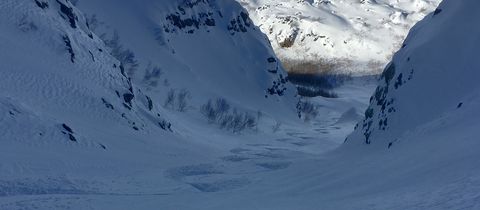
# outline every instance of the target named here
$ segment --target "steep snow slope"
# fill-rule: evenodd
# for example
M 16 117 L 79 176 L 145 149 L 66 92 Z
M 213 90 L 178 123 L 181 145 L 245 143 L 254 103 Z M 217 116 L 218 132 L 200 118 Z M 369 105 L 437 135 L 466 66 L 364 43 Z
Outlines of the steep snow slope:
M 109 54 L 105 45 L 89 28 L 83 15 L 68 1 L 42 1 L 1 1 L 0 6 L 0 49 L 0 145 L 0 195 L 22 195 L 60 193 L 75 194 L 101 188 L 92 184 L 107 177 L 125 175 L 129 172 L 119 173 L 128 165 L 134 171 L 149 164 L 147 160 L 165 161 L 168 155 L 158 149 L 163 148 L 167 151 L 182 151 L 178 141 L 161 141 L 157 139 L 174 140 L 179 138 L 173 135 L 171 126 L 163 113 L 163 107 L 148 104 L 148 97 L 132 84 L 123 72 L 121 63 Z M 191 155 L 199 154 L 192 151 Z
M 220 97 L 227 99 L 233 106 L 254 113 L 259 111 L 271 116 L 277 115 L 282 112 L 286 119 L 291 118 L 295 113 L 294 107 L 296 102 L 294 98 L 295 90 L 286 83 L 286 76 L 273 51 L 267 39 L 252 22 L 243 8 L 237 2 L 225 0 L 217 1 L 204 0 L 200 1 L 163 1 L 143 0 L 139 1 L 115 0 L 97 1 L 87 0 L 78 2 L 78 7 L 91 17 L 95 16 L 98 21 L 95 27 L 96 34 L 102 34 L 107 40 L 117 32 L 120 42 L 134 53 L 139 66 L 130 74 L 134 79 L 134 83 L 144 84 L 145 88 L 151 92 L 152 98 L 155 102 L 163 104 L 166 95 L 169 90 L 187 90 L 190 94 L 191 104 L 196 110 L 209 99 Z M 161 75 L 153 76 L 147 74 L 150 67 L 155 67 L 161 71 Z
M 374 74 L 378 73 L 388 61 L 393 53 L 400 48 L 400 45 L 411 26 L 433 10 L 439 4 L 439 0 L 339 0 L 254 0 L 237 0 L 248 9 L 254 21 L 269 38 L 278 56 L 284 61 L 288 68 L 298 71 L 309 66 L 300 64 L 309 62 L 318 66 L 312 70 L 333 71 L 337 73 Z
M 456 112 L 464 112 L 463 108 L 468 107 L 469 102 L 476 103 L 479 87 L 476 79 L 479 75 L 477 69 L 479 64 L 476 60 L 475 50 L 478 46 L 478 31 L 475 25 L 476 16 L 470 7 L 475 7 L 474 1 L 467 1 L 460 3 L 454 3 L 454 1 L 445 1 L 434 13 L 429 15 L 412 29 L 403 46 L 383 72 L 380 83 L 371 99 L 371 105 L 366 111 L 364 119 L 353 136 L 351 144 L 362 143 L 385 147 L 392 142 L 401 141 L 402 136 L 434 121 L 456 116 Z M 478 117 L 475 113 L 471 113 L 472 118 Z
M 218 129 L 200 114 L 200 108 L 209 98 L 224 97 L 236 110 L 231 121 L 241 125 L 248 116 L 263 114 L 263 119 L 247 123 L 256 127 L 244 132 L 252 136 L 267 136 L 272 134 L 269 127 L 277 121 L 296 121 L 296 116 L 294 92 L 285 81 L 284 74 L 265 38 L 251 23 L 238 3 L 230 1 L 184 3 L 176 1 L 160 7 L 153 1 L 93 1 L 99 9 L 115 3 L 117 9 L 133 12 L 123 14 L 112 8 L 105 18 L 138 21 L 118 29 L 118 35 L 130 41 L 122 42 L 109 34 L 97 36 L 93 29 L 107 23 L 95 25 L 68 0 L 43 0 L 21 1 L 7 0 L 0 3 L 0 196 L 11 196 L 57 194 L 94 194 L 113 193 L 121 188 L 135 194 L 139 189 L 146 194 L 160 193 L 179 187 L 179 181 L 163 175 L 168 168 L 184 164 L 192 164 L 212 158 L 213 154 L 219 155 L 218 147 L 237 144 L 243 136 Z M 163 106 L 168 89 L 177 89 L 177 94 L 183 87 L 187 90 L 185 107 L 180 111 L 178 96 L 172 106 Z M 203 20 L 190 20 L 181 14 L 198 12 L 196 17 Z M 157 8 L 156 18 L 147 15 L 150 8 Z M 159 80 L 160 73 L 153 66 L 163 69 L 165 77 Z M 182 182 L 180 188 L 191 186 Z M 148 77 L 143 69 L 148 67 Z
M 478 149 L 480 145 L 478 140 L 480 124 L 478 120 L 480 116 L 480 87 L 477 80 L 480 75 L 477 51 L 480 46 L 480 29 L 476 23 L 480 16 L 475 10 L 480 6 L 480 2 L 472 0 L 462 1 L 446 0 L 431 14 L 427 16 L 411 30 L 402 47 L 395 55 L 383 73 L 379 86 L 371 99 L 371 103 L 365 114 L 365 118 L 348 138 L 346 144 L 338 151 L 339 155 L 347 155 L 362 156 L 365 165 L 352 169 L 353 176 L 360 175 L 370 188 L 383 194 L 376 194 L 372 200 L 379 209 L 395 209 L 390 206 L 400 209 L 477 209 L 479 204 L 478 200 L 480 196 L 478 189 L 480 178 Z

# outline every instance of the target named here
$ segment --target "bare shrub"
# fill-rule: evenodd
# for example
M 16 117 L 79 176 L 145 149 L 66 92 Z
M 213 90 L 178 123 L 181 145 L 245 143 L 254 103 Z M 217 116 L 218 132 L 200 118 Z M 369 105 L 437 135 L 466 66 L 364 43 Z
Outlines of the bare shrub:
M 165 99 L 164 107 L 167 108 L 174 109 L 174 104 L 176 96 L 176 91 L 174 89 L 170 89 L 168 93 L 167 94 L 166 101 Z
M 121 62 L 122 67 L 127 71 L 128 76 L 133 77 L 139 65 L 138 61 L 136 59 L 134 52 L 129 49 L 125 49 L 121 43 L 120 42 L 120 38 L 118 32 L 115 30 L 113 35 L 111 39 L 105 38 L 108 36 L 105 34 L 101 34 L 103 35 L 99 37 L 103 40 L 107 47 L 109 47 L 111 55 Z
M 187 110 L 188 104 L 188 100 L 191 96 L 189 91 L 185 89 L 183 89 L 178 93 L 177 100 L 177 111 L 181 112 L 185 112 Z
M 104 28 L 108 28 L 104 22 L 99 21 L 96 15 L 92 15 L 86 18 L 86 23 L 89 29 L 97 34 L 100 34 L 99 38 L 102 40 L 109 49 L 111 55 L 118 60 L 121 64 L 122 73 L 127 73 L 129 77 L 133 77 L 138 69 L 139 63 L 133 51 L 124 47 L 121 43 L 119 34 L 117 30 L 113 30 L 113 34 L 110 38 L 110 33 L 102 33 L 99 29 L 101 25 Z
M 305 121 L 309 121 L 315 118 L 318 114 L 318 107 L 313 103 L 306 99 L 300 99 L 300 100 L 297 105 L 297 112 L 299 117 Z
M 319 75 L 301 74 L 291 73 L 289 76 L 289 81 L 296 85 L 298 94 L 304 97 L 315 97 L 320 96 L 330 98 L 336 98 L 339 96 L 332 90 L 343 85 L 347 81 L 353 78 L 349 75 L 333 75 L 329 74 L 323 75 Z
M 326 89 L 333 89 L 338 87 L 342 85 L 347 81 L 352 79 L 353 78 L 349 75 L 337 74 L 306 74 L 290 73 L 288 77 L 289 81 L 295 85 L 312 87 Z
M 201 111 L 204 116 L 208 119 L 209 123 L 220 122 L 220 125 L 224 127 L 225 125 L 226 127 L 226 122 L 222 124 L 222 121 L 230 121 L 225 119 L 224 119 L 226 114 L 230 111 L 230 106 L 227 101 L 223 98 L 218 98 L 214 101 L 211 99 L 207 100 L 209 101 L 201 107 Z
M 353 66 L 353 61 L 349 59 L 343 58 L 331 59 L 327 59 L 316 56 L 315 58 L 309 59 L 304 58 L 302 59 L 289 59 L 285 58 L 281 59 L 282 63 L 284 67 L 288 73 L 307 74 L 331 74 L 343 69 L 346 69 Z
M 247 112 L 246 111 L 243 115 L 243 124 L 244 128 L 246 128 L 251 129 L 256 128 L 257 124 L 257 122 L 258 118 L 254 118 L 256 117 Z
M 303 97 L 317 97 L 319 96 L 327 98 L 338 98 L 338 95 L 334 92 L 331 90 L 313 87 L 305 86 L 297 86 L 298 95 L 299 95 Z
M 152 63 L 149 63 L 145 71 L 145 74 L 142 82 L 152 87 L 156 87 L 160 78 L 163 73 L 162 69 L 160 67 L 154 66 L 153 67 Z
M 231 110 L 231 107 L 226 100 L 222 98 L 215 99 L 215 101 L 211 99 L 205 104 L 200 109 L 201 113 L 207 118 L 208 122 L 212 124 L 216 124 L 222 129 L 228 130 L 234 133 L 240 133 L 247 129 L 253 129 L 257 126 L 257 122 L 258 118 L 247 112 L 241 112 L 236 109 Z
M 230 106 L 226 100 L 227 99 L 222 98 L 218 98 L 215 102 L 215 107 L 219 114 L 223 115 L 229 112 L 230 108 Z
M 170 89 L 167 93 L 166 99 L 164 103 L 164 108 L 175 110 L 180 112 L 184 112 L 187 111 L 188 105 L 188 101 L 191 97 L 189 90 L 183 89 L 178 92 L 174 89 Z
M 212 103 L 212 102 L 211 98 L 206 104 L 202 105 L 200 110 L 202 114 L 206 117 L 209 123 L 214 123 L 217 119 L 218 114 L 216 112 Z
M 226 115 L 228 120 L 226 120 L 223 122 L 225 125 L 226 130 L 230 130 L 234 133 L 239 133 L 244 130 L 247 129 L 251 129 L 255 128 L 256 124 L 256 120 L 255 117 L 247 112 L 242 113 L 237 111 L 235 108 L 232 113 Z
M 221 129 L 228 129 L 230 126 L 230 122 L 234 121 L 233 120 L 233 115 L 227 115 L 229 114 L 225 115 L 220 118 L 218 118 L 218 122 L 217 122 L 219 125 Z
M 99 20 L 95 14 L 86 17 L 86 23 L 89 29 L 94 32 L 100 34 L 98 30 L 99 28 L 100 27 L 106 23 L 99 21 Z M 99 37 L 104 41 L 106 40 L 106 34 L 103 34 Z

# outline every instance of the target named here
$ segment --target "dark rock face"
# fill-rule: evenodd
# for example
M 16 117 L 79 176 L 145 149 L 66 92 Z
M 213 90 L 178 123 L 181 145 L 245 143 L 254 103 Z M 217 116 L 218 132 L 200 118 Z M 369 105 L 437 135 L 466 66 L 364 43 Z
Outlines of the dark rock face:
M 232 35 L 236 33 L 234 32 L 241 32 L 246 33 L 248 30 L 253 24 L 247 13 L 246 13 L 242 11 L 236 18 L 230 21 L 230 23 L 227 28 L 231 33 Z
M 178 6 L 176 11 L 166 16 L 167 23 L 163 27 L 164 31 L 167 33 L 183 32 L 193 34 L 197 30 L 204 28 L 208 31 L 209 27 L 216 27 L 216 19 L 219 13 L 214 10 L 211 6 L 214 3 L 209 0 L 187 0 Z
M 213 13 L 200 13 L 198 17 L 183 18 L 180 14 L 176 13 L 177 14 L 172 14 L 166 17 L 166 20 L 170 21 L 171 24 L 179 29 L 192 28 L 192 27 L 198 29 L 202 26 L 215 26 L 215 19 L 212 18 Z M 170 30 L 166 30 L 167 33 Z
M 165 18 L 167 23 L 163 27 L 163 31 L 166 33 L 176 33 L 181 32 L 191 34 L 203 29 L 209 32 L 211 27 L 224 27 L 233 35 L 240 32 L 245 33 L 250 28 L 254 29 L 254 25 L 249 16 L 245 11 L 239 11 L 238 15 L 231 19 L 226 19 L 216 5 L 216 2 L 211 0 L 187 0 L 178 6 L 177 7 L 177 11 L 167 15 Z M 228 25 L 219 25 L 219 22 L 228 22 Z
M 70 127 L 65 124 L 62 124 L 62 126 L 67 132 L 72 133 L 73 133 L 73 131 Z
M 74 134 L 73 129 L 68 126 L 69 125 L 63 124 L 62 123 L 62 128 L 65 130 L 61 132 L 66 135 L 67 135 L 70 141 L 77 142 L 77 140 L 73 134 Z
M 283 74 L 279 74 L 279 77 L 274 81 L 273 82 L 271 87 L 267 89 L 267 93 L 266 97 L 268 97 L 268 95 L 274 95 L 283 96 L 285 92 L 287 89 L 286 85 L 288 81 L 288 78 L 283 76 Z
M 73 8 L 69 7 L 65 4 L 58 0 L 57 1 L 57 2 L 60 6 L 60 8 L 61 14 L 65 15 L 61 17 L 63 17 L 69 21 L 71 27 L 73 28 L 77 28 L 77 23 L 75 22 L 79 20 L 78 19 L 73 10 Z
M 67 134 L 69 135 L 69 139 L 74 142 L 77 142 L 77 139 L 71 134 Z
M 365 117 L 360 126 L 356 127 L 354 130 L 361 129 L 366 144 L 371 144 L 371 137 L 374 133 L 389 130 L 389 118 L 391 118 L 393 114 L 397 112 L 396 101 L 391 93 L 400 89 L 413 78 L 414 70 L 411 70 L 407 78 L 405 78 L 404 74 L 397 71 L 395 62 L 391 62 L 384 71 L 380 79 L 380 83 L 370 101 L 370 105 L 365 113 Z M 407 61 L 411 60 L 409 57 Z M 393 145 L 389 145 L 390 148 Z
M 39 8 L 40 7 L 41 9 L 45 9 L 49 7 L 48 2 L 46 2 L 35 0 L 35 2 Z
M 103 103 L 106 107 L 107 108 L 113 110 L 114 110 L 114 109 L 113 105 L 106 100 L 106 99 L 103 98 L 101 99 Z
M 134 95 L 130 93 L 125 93 L 127 94 L 123 94 L 123 96 L 125 103 L 129 105 L 131 108 L 131 102 L 134 98 Z
M 148 107 L 149 111 L 152 111 L 153 107 L 153 102 L 151 98 L 147 96 L 146 97 L 148 103 Z
M 72 63 L 75 63 L 75 55 L 71 42 L 70 37 L 69 39 L 68 35 L 64 35 L 66 36 L 63 36 L 63 40 L 70 55 L 70 59 Z

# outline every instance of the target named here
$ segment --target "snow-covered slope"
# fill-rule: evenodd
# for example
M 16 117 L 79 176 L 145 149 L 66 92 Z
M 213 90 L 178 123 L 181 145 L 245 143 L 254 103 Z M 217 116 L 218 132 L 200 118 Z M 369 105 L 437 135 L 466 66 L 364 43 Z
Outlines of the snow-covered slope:
M 112 180 L 126 184 L 147 171 L 151 174 L 163 174 L 165 170 L 178 164 L 193 163 L 197 160 L 207 160 L 222 145 L 235 144 L 242 134 L 249 135 L 272 133 L 270 126 L 278 122 L 293 122 L 297 120 L 295 91 L 286 82 L 285 75 L 265 37 L 251 22 L 241 6 L 236 1 L 171 1 L 167 3 L 155 1 L 80 1 L 91 14 L 98 14 L 97 18 L 87 17 L 69 0 L 39 0 L 25 1 L 5 0 L 0 3 L 0 196 L 55 194 L 77 194 L 115 190 L 120 185 L 108 183 Z M 210 124 L 202 108 L 211 98 L 214 102 L 218 98 L 225 98 L 222 125 Z M 148 179 L 142 179 L 143 184 L 131 185 L 132 189 L 168 189 L 175 180 L 164 177 L 150 187 Z M 167 104 L 168 92 L 175 93 L 171 102 Z M 88 10 L 89 7 L 96 8 L 98 13 Z
M 91 31 L 84 16 L 68 1 L 39 1 L 1 1 L 0 6 L 0 58 L 0 160 L 0 195 L 63 193 L 75 193 L 92 190 L 92 185 L 79 190 L 82 186 L 71 183 L 74 177 L 90 176 L 92 181 L 107 174 L 114 175 L 126 165 L 142 165 L 148 160 L 162 160 L 158 150 L 160 143 L 157 139 L 178 139 L 172 132 L 174 131 L 161 106 L 151 103 L 149 97 L 133 84 L 124 72 L 122 64 L 112 56 L 102 40 Z M 161 143 L 162 148 L 176 150 L 177 141 Z M 134 154 L 135 158 L 130 158 L 127 154 Z
M 478 120 L 480 116 L 480 86 L 478 82 L 480 65 L 477 52 L 480 46 L 480 28 L 477 23 L 480 16 L 476 9 L 480 7 L 480 2 L 473 0 L 460 1 L 452 0 L 444 0 L 435 11 L 427 16 L 412 29 L 402 47 L 395 55 L 383 73 L 379 85 L 371 99 L 370 107 L 365 111 L 365 117 L 338 152 L 339 156 L 348 154 L 363 158 L 358 168 L 351 169 L 353 176 L 362 175 L 371 193 L 383 192 L 374 199 L 375 204 L 386 200 L 391 204 L 376 204 L 381 209 L 395 209 L 386 206 L 391 206 L 400 209 L 479 209 L 478 199 L 480 195 L 478 189 L 480 178 L 478 149 L 480 145 L 478 140 L 480 124 Z
M 93 26 L 71 2 L 49 0 L 25 1 L 5 0 L 0 2 L 0 120 L 0 209 L 274 209 L 479 209 L 480 187 L 479 126 L 480 88 L 477 81 L 479 64 L 477 53 L 480 43 L 480 29 L 476 22 L 480 17 L 476 11 L 480 4 L 477 0 L 445 0 L 440 7 L 413 28 L 405 43 L 385 71 L 363 121 L 340 149 L 319 156 L 307 148 L 330 150 L 333 146 L 329 139 L 347 129 L 343 125 L 360 117 L 350 105 L 362 103 L 352 98 L 318 99 L 323 105 L 321 115 L 329 118 L 318 125 L 316 137 L 307 131 L 311 126 L 296 123 L 288 116 L 296 114 L 290 109 L 288 93 L 280 97 L 269 95 L 265 100 L 263 80 L 251 80 L 246 84 L 228 78 L 233 86 L 219 84 L 221 79 L 201 76 L 200 71 L 208 68 L 195 68 L 195 64 L 207 67 L 211 61 L 196 60 L 194 55 L 209 56 L 182 48 L 197 44 L 188 29 L 165 34 L 165 50 L 149 59 L 148 47 L 156 47 L 153 42 L 141 43 L 152 33 L 144 24 L 152 22 L 142 4 L 121 1 L 124 14 L 113 9 L 97 19 L 104 22 L 106 28 L 117 29 L 122 48 L 111 38 L 106 43 L 90 30 Z M 231 134 L 209 124 L 199 112 L 202 102 L 223 95 L 239 110 L 254 110 L 258 107 L 265 109 L 258 131 Z M 163 67 L 169 86 L 142 83 L 145 74 L 132 74 L 134 82 L 127 78 L 128 69 L 134 67 L 131 57 L 108 49 L 113 46 L 120 52 L 134 51 L 140 73 L 151 60 L 153 66 L 171 64 Z M 176 89 L 194 87 L 187 111 L 178 111 L 178 106 L 163 106 L 162 96 L 171 87 Z M 148 3 L 146 8 L 162 10 L 160 14 L 185 13 L 173 3 L 165 3 L 168 7 L 156 7 Z M 217 51 L 213 41 L 208 41 L 205 34 L 203 41 L 218 56 L 227 53 L 238 55 L 234 48 Z M 236 9 L 227 0 L 208 3 L 203 9 L 216 5 Z M 273 125 L 273 131 L 266 131 L 272 120 L 291 119 L 283 125 Z M 94 2 L 80 1 L 78 5 L 92 12 Z M 233 91 L 240 83 L 245 93 L 254 92 L 243 97 Z M 129 27 L 140 30 L 131 33 L 119 23 L 133 21 Z M 214 40 L 218 41 L 233 35 L 218 32 Z M 245 34 L 230 41 L 247 41 L 250 35 Z M 105 3 L 104 11 L 108 10 L 109 1 L 98 1 L 98 7 Z M 333 116 L 333 110 L 341 110 L 344 114 Z M 267 71 L 262 79 L 276 75 Z M 224 57 L 215 60 L 223 66 Z M 135 40 L 128 34 L 142 36 Z M 228 76 L 216 68 L 216 73 Z M 168 27 L 176 24 L 166 21 Z M 218 88 L 210 90 L 209 85 Z
M 476 103 L 480 86 L 477 81 L 479 74 L 477 70 L 479 66 L 475 51 L 479 45 L 478 34 L 480 30 L 475 26 L 475 22 L 478 18 L 473 10 L 477 3 L 470 1 L 459 2 L 453 1 L 445 1 L 440 7 L 413 28 L 403 45 L 402 49 L 397 52 L 383 73 L 379 85 L 371 99 L 371 105 L 366 111 L 364 121 L 360 123 L 351 143 L 364 143 L 385 147 L 392 142 L 400 142 L 407 133 L 421 130 L 424 126 L 437 121 L 450 121 L 449 118 L 457 118 L 469 109 L 469 103 Z M 472 112 L 467 118 L 477 118 L 476 112 Z M 362 141 L 358 141 L 360 133 Z
M 286 75 L 278 61 L 267 39 L 252 22 L 243 8 L 237 2 L 228 0 L 214 1 L 205 0 L 199 1 L 156 1 L 150 0 L 128 1 L 107 0 L 103 1 L 86 0 L 78 2 L 78 7 L 90 17 L 95 17 L 94 31 L 105 39 L 111 41 L 116 33 L 123 47 L 132 51 L 139 66 L 132 69 L 129 75 L 133 77 L 135 83 L 144 84 L 145 88 L 152 92 L 153 99 L 163 103 L 165 96 L 169 90 L 185 90 L 189 92 L 191 104 L 198 108 L 208 100 L 218 97 L 223 97 L 235 106 L 242 106 L 252 112 L 262 111 L 274 116 L 276 112 L 294 113 L 295 96 L 295 90 L 286 83 Z M 152 74 L 152 69 L 156 69 L 161 73 L 157 75 Z M 271 107 L 279 107 L 273 111 Z
M 412 25 L 421 19 L 438 5 L 439 0 L 281 0 L 237 0 L 248 9 L 254 21 L 269 38 L 277 54 L 291 70 L 300 71 L 306 69 L 310 71 L 333 71 L 337 73 L 370 74 L 379 73 L 395 51 L 399 49 L 401 43 Z M 314 64 L 316 68 L 309 68 L 308 63 Z
M 480 155 L 477 151 L 480 147 L 479 137 L 480 97 L 478 50 L 480 46 L 480 28 L 476 21 L 480 18 L 478 11 L 480 2 L 475 0 L 444 0 L 435 11 L 427 16 L 412 29 L 401 50 L 395 54 L 392 61 L 385 70 L 379 86 L 372 99 L 364 121 L 359 124 L 356 130 L 340 148 L 322 156 L 296 161 L 287 169 L 268 175 L 257 175 L 261 182 L 244 190 L 229 194 L 204 195 L 199 198 L 195 195 L 184 195 L 179 199 L 188 199 L 195 206 L 207 206 L 202 209 L 395 209 L 479 209 L 480 187 Z M 173 202 L 176 200 L 166 197 L 163 201 Z

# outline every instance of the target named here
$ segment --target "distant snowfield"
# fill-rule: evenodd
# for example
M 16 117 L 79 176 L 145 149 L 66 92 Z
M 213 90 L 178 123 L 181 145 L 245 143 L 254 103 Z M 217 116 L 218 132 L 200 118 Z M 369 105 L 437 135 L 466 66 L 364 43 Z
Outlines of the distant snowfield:
M 290 66 L 294 63 L 311 62 L 320 66 L 318 71 L 329 71 L 334 73 L 357 74 L 379 74 L 395 51 L 399 49 L 410 28 L 435 8 L 441 0 L 298 0 L 238 0 L 249 12 L 253 20 L 268 37 L 278 56 Z
M 299 121 L 295 108 L 296 99 L 290 84 L 281 82 L 283 72 L 264 37 L 242 12 L 241 7 L 232 0 L 186 2 L 178 0 L 160 4 L 156 1 L 81 0 L 77 8 L 68 1 L 56 0 L 21 1 L 5 0 L 0 2 L 0 163 L 0 209 L 12 210 L 21 209 L 280 209 L 480 209 L 479 109 L 480 103 L 478 54 L 480 31 L 477 26 L 479 2 L 475 0 L 447 0 L 412 29 L 402 49 L 396 54 L 378 82 L 367 79 L 354 79 L 335 90 L 339 97 L 334 99 L 315 98 L 311 100 L 318 106 L 318 116 L 309 122 Z M 254 127 L 235 133 L 207 120 L 200 112 L 207 99 L 224 97 L 238 113 L 259 113 Z M 123 50 L 130 49 L 136 56 L 139 74 L 132 74 L 133 80 L 128 78 L 128 69 L 136 67 L 126 52 L 123 57 L 110 50 L 83 12 L 90 16 L 96 14 L 105 33 L 117 30 Z M 191 91 L 186 110 L 180 112 L 177 99 L 171 107 L 165 100 L 170 89 Z M 149 63 L 162 69 L 164 73 L 158 79 Z

